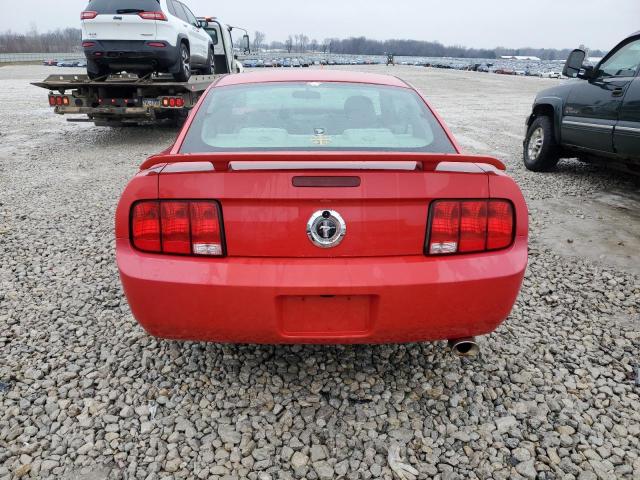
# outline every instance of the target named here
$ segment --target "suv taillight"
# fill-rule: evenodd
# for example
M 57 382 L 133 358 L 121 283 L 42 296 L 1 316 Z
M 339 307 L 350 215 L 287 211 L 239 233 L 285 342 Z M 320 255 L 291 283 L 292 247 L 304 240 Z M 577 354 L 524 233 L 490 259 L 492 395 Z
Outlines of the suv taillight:
M 82 12 L 81 13 L 81 20 L 94 19 L 98 14 L 98 12 L 94 11 L 84 11 Z
M 514 238 L 514 212 L 512 203 L 506 200 L 489 199 L 491 200 L 436 200 L 431 204 L 425 253 L 429 255 L 448 255 L 462 253 L 470 253 L 503 249 L 511 245 Z
M 147 200 L 134 203 L 131 212 L 131 240 L 135 248 L 147 252 L 170 254 L 205 256 L 221 256 L 225 255 L 219 203 L 212 200 Z
M 139 12 L 138 14 L 142 19 L 149 20 L 167 21 L 167 17 L 165 15 L 162 11 L 145 11 L 143 12 Z

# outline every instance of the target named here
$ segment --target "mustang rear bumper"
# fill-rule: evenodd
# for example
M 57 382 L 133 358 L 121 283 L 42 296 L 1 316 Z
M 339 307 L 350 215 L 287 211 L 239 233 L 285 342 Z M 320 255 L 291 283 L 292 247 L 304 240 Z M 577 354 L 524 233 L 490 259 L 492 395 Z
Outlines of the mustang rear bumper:
M 527 262 L 526 238 L 516 237 L 515 245 L 504 251 L 443 258 L 413 256 L 399 257 L 310 259 L 256 258 L 238 258 L 210 259 L 148 254 L 135 251 L 126 239 L 117 239 L 117 259 L 124 290 L 135 318 L 152 335 L 165 338 L 240 343 L 393 343 L 451 339 L 490 333 L 507 317 L 518 295 Z

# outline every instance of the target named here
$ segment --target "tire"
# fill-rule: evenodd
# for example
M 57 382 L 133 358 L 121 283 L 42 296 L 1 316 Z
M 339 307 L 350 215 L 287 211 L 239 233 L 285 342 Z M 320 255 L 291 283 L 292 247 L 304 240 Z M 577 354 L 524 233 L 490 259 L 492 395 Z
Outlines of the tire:
M 173 75 L 175 80 L 179 82 L 187 82 L 191 76 L 191 63 L 190 52 L 188 47 L 185 43 L 181 43 L 180 45 L 178 62 L 179 66 L 179 71 Z
M 559 149 L 556 141 L 552 119 L 547 116 L 543 115 L 535 118 L 528 130 L 524 143 L 523 156 L 525 167 L 529 170 L 539 172 L 550 171 L 556 166 L 559 160 Z
M 213 50 L 209 48 L 209 51 L 206 64 L 201 70 L 203 75 L 210 75 L 214 74 L 214 65 Z

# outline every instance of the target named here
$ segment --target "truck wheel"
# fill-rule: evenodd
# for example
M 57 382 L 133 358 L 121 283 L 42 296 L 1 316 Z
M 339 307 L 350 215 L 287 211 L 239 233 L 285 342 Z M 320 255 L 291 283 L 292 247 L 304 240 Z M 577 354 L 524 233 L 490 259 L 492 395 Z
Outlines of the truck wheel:
M 180 55 L 178 60 L 179 64 L 179 72 L 174 74 L 174 79 L 180 82 L 184 82 L 188 81 L 191 76 L 191 62 L 190 53 L 189 49 L 185 43 L 181 43 L 179 53 L 180 51 Z
M 202 74 L 207 75 L 215 74 L 214 73 L 214 63 L 213 50 L 209 48 L 209 51 L 206 64 L 205 65 L 202 69 Z
M 552 120 L 547 116 L 542 115 L 536 118 L 532 123 L 527 132 L 526 138 L 524 143 L 523 156 L 525 167 L 529 170 L 539 172 L 552 170 L 557 164 L 559 160 L 559 154 L 554 132 Z

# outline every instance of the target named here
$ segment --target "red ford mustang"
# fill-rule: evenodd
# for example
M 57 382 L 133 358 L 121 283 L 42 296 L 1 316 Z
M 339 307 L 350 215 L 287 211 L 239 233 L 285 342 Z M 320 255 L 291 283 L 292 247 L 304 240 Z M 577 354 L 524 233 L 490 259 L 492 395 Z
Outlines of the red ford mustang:
M 121 197 L 116 216 L 117 260 L 124 290 L 136 320 L 152 335 L 166 338 L 246 343 L 388 343 L 447 339 L 455 342 L 459 354 L 476 352 L 472 337 L 492 332 L 508 315 L 518 294 L 527 262 L 527 209 L 518 185 L 503 173 L 504 165 L 492 157 L 462 155 L 454 137 L 419 92 L 401 80 L 391 76 L 319 70 L 268 72 L 221 77 L 202 97 L 172 147 L 146 160 Z

